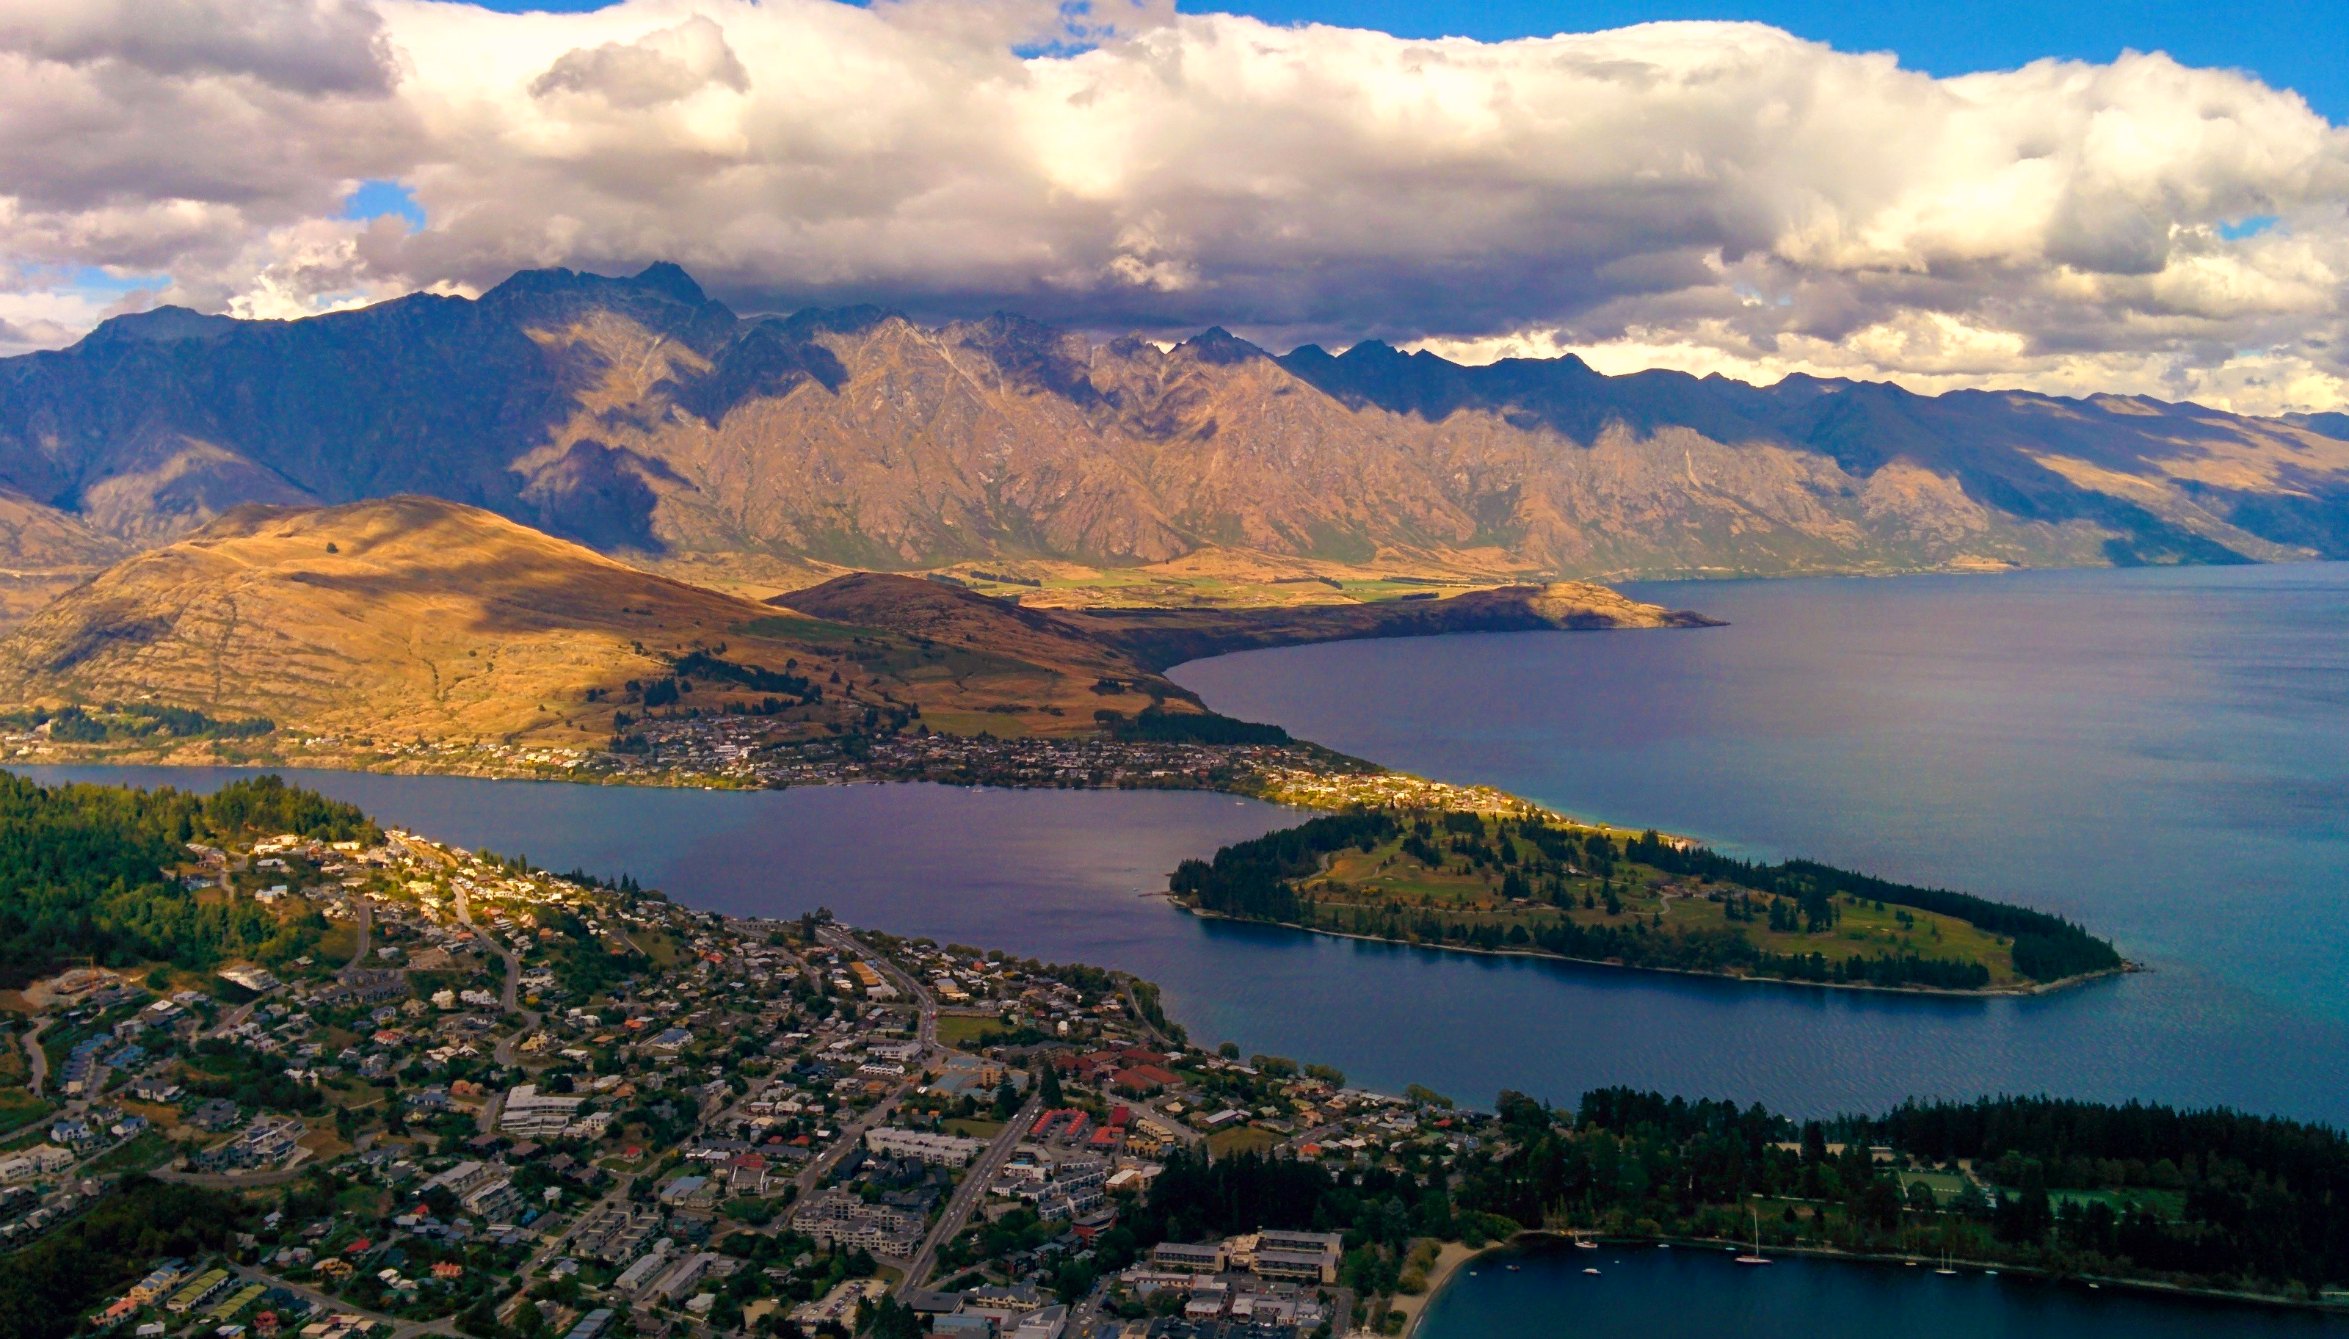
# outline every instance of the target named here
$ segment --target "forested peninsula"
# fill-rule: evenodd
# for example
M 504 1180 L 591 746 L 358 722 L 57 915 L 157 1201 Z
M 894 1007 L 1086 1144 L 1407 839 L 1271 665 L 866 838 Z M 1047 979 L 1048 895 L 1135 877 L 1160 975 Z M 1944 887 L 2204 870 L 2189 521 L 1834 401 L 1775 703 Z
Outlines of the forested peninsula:
M 1964 893 L 1897 883 L 1805 860 L 1766 864 L 1741 860 L 1649 831 L 1632 835 L 1543 815 L 1366 809 L 1318 818 L 1181 864 L 1169 882 L 1175 901 L 1199 913 L 1439 948 L 1532 954 L 1631 967 L 1845 987 L 1977 993 L 2024 993 L 2128 969 L 2114 945 L 2057 916 Z

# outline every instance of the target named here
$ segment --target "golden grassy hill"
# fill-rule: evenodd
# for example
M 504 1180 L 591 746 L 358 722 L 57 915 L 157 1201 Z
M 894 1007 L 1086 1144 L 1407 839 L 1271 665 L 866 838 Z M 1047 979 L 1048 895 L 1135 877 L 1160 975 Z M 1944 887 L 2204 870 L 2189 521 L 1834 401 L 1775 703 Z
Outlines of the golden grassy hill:
M 1636 601 L 1602 585 L 1576 582 L 1494 587 L 1443 594 L 1421 588 L 1406 597 L 1364 600 L 1317 585 L 1324 602 L 1218 607 L 1064 609 L 1037 607 L 923 579 L 876 573 L 859 573 L 774 597 L 770 603 L 822 618 L 905 633 L 969 648 L 998 650 L 1100 676 L 1158 685 L 1157 672 L 1185 661 L 1235 651 L 1340 640 L 1498 631 L 1647 629 L 1708 626 L 1713 620 Z M 1161 683 L 1157 691 L 1187 699 L 1182 689 Z
M 849 627 L 647 573 L 488 513 L 434 498 L 402 497 L 320 509 L 246 508 L 225 515 L 189 539 L 131 558 L 57 600 L 0 642 L 0 697 L 23 706 L 147 702 L 197 709 L 217 719 L 269 717 L 287 734 L 326 734 L 385 743 L 436 741 L 600 745 L 636 695 L 627 686 L 671 676 L 677 658 L 701 650 L 736 665 L 801 676 L 823 686 L 823 703 L 795 708 L 776 724 L 815 733 L 877 705 L 916 704 L 937 729 L 987 721 L 997 731 L 1090 728 L 1098 654 L 1070 666 L 928 645 L 901 633 Z M 764 695 L 703 674 L 680 705 L 708 710 Z
M 1344 640 L 1422 636 L 1472 632 L 1633 630 L 1713 626 L 1715 619 L 1633 600 L 1608 587 L 1580 581 L 1544 584 L 1502 586 L 1445 594 L 1422 590 L 1398 598 L 1269 607 L 1150 609 L 1104 607 L 1063 614 L 1063 619 L 1124 652 L 1147 669 L 1160 670 L 1194 659 L 1246 650 Z
M 767 603 L 821 619 L 896 632 L 960 648 L 1092 672 L 1095 678 L 1124 678 L 1136 674 L 1136 667 L 1125 653 L 1101 640 L 1081 616 L 1022 605 L 928 579 L 887 573 L 859 572 L 773 597 Z
M 77 518 L 5 488 L 0 488 L 0 628 L 26 617 L 69 588 L 92 576 L 130 551 L 130 545 L 92 530 Z

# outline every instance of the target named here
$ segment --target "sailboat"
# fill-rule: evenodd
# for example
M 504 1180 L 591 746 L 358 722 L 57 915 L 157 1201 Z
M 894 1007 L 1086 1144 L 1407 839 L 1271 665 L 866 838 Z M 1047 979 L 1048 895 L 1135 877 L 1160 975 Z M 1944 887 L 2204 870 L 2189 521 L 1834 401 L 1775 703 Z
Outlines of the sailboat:
M 1958 1272 L 1951 1266 L 1948 1252 L 1945 1247 L 1942 1254 L 1942 1264 L 1935 1272 L 1939 1275 L 1946 1276 L 1953 1276 Z
M 1743 1266 L 1763 1266 L 1773 1263 L 1763 1255 L 1759 1238 L 1758 1211 L 1749 1211 L 1753 1220 L 1754 1244 L 1751 1253 L 1739 1254 L 1734 1259 L 1734 1263 Z
M 1574 1246 L 1578 1249 L 1593 1250 L 1598 1249 L 1598 1244 L 1579 1233 L 1575 1233 L 1573 1239 Z

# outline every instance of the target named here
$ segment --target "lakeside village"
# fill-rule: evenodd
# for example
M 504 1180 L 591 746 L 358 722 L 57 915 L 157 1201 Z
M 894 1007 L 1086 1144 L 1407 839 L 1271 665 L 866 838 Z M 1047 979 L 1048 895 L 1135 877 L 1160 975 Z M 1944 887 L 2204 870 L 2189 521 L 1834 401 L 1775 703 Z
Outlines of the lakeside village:
M 214 761 L 618 784 L 760 788 L 876 782 L 912 782 L 1021 788 L 1194 789 L 1239 794 L 1306 809 L 1388 808 L 1517 817 L 1558 817 L 1536 805 L 1488 786 L 1468 786 L 1425 780 L 1304 743 L 1206 744 L 1081 737 L 996 737 L 922 733 L 845 737 L 780 745 L 760 742 L 755 723 L 727 717 L 647 721 L 640 727 L 652 744 L 640 754 L 495 743 L 413 743 L 376 748 L 329 735 L 288 738 L 286 751 L 254 755 L 242 748 L 220 751 Z M 54 741 L 40 727 L 0 731 L 0 751 L 19 764 L 131 761 L 151 756 Z
M 388 744 L 323 734 L 173 744 L 90 742 L 54 738 L 41 726 L 0 730 L 0 752 L 19 764 L 167 761 L 451 774 L 498 778 L 749 789 L 891 781 L 1043 788 L 1198 789 L 1256 795 L 1272 775 L 1374 772 L 1371 766 L 1310 745 L 1201 743 L 1085 737 L 1008 737 L 907 732 L 874 737 L 858 734 L 774 744 L 756 718 L 706 717 L 641 722 L 631 752 L 495 742 L 436 741 Z
M 631 1334 L 924 1332 L 1001 1339 L 1275 1339 L 1399 1329 L 1400 1311 L 1348 1284 L 1344 1235 L 1264 1227 L 1181 1240 L 1137 1240 L 1130 1220 L 1170 1165 L 1265 1151 L 1362 1167 L 1402 1156 L 1440 1167 L 1476 1147 L 1481 1120 L 1441 1104 L 1345 1089 L 1340 1075 L 1190 1048 L 1166 1036 L 1146 982 L 851 932 L 817 916 L 777 923 L 707 916 L 394 831 L 373 847 L 276 836 L 237 853 L 195 845 L 185 883 L 319 914 L 332 928 L 317 952 L 274 968 L 229 963 L 200 988 L 154 989 L 133 974 L 79 967 L 23 991 L 25 1069 L 0 1150 L 0 1240 L 22 1250 L 136 1192 L 230 1195 L 247 1209 L 229 1232 L 185 1225 L 185 1248 L 135 1265 L 80 1321 L 92 1333 L 334 1339 L 431 1331 L 605 1339 Z
M 1845 1144 L 1754 1109 L 1605 1092 L 1568 1114 L 1504 1093 L 1494 1113 L 1464 1111 L 1433 1092 L 1367 1093 L 1328 1068 L 1189 1045 L 1146 981 L 848 928 L 820 911 L 785 921 L 697 914 L 639 890 L 372 828 L 363 843 L 283 835 L 189 847 L 171 875 L 201 899 L 250 900 L 303 930 L 298 954 L 188 968 L 75 968 L 0 995 L 15 1030 L 0 1045 L 0 1308 L 19 1306 L 28 1334 L 190 1339 L 625 1339 L 629 1336 L 955 1335 L 976 1339 L 1311 1339 L 1405 1333 L 1451 1268 L 1525 1227 L 1697 1240 L 1958 1256 L 2092 1276 L 2100 1269 L 2319 1299 L 2330 1246 L 2223 1262 L 2206 1234 L 2150 1266 L 2185 1204 L 2174 1167 L 2094 1164 L 2151 1189 L 2056 1202 L 2030 1159 L 1911 1155 L 1945 1136 Z

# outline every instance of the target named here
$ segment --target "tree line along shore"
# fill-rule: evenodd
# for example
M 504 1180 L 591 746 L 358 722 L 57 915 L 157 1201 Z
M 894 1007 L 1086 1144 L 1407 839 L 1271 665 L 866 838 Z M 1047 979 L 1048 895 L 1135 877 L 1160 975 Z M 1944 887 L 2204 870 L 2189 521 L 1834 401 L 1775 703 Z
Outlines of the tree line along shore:
M 1178 903 L 1203 913 L 1373 939 L 1484 952 L 1516 952 L 1642 968 L 1858 988 L 2019 994 L 2127 969 L 2114 946 L 2057 916 L 1964 893 L 1897 883 L 1801 859 L 1770 864 L 1731 858 L 1684 840 L 1577 824 L 1528 808 L 1515 813 L 1381 807 L 1331 814 L 1182 863 L 1168 885 Z
M 1044 1164 L 1067 1171 L 1099 1162 L 1093 1128 L 1160 1132 L 1117 1142 L 1122 1187 L 1079 1222 L 1019 1209 L 963 1232 L 938 1218 L 948 1289 L 1019 1289 L 1100 1318 L 1148 1318 L 1159 1249 L 1276 1230 L 1330 1234 L 1336 1254 L 1319 1292 L 1374 1330 L 1399 1330 L 1449 1241 L 1477 1248 L 1530 1230 L 1746 1242 L 1777 1249 L 1936 1257 L 2305 1303 L 2335 1301 L 2349 1274 L 2349 1139 L 2325 1126 L 2243 1113 L 2022 1097 L 1909 1103 L 1889 1112 L 1800 1122 L 1753 1106 L 1610 1088 L 1565 1109 L 1506 1091 L 1484 1112 L 1425 1089 L 1365 1094 L 1328 1066 L 1193 1045 L 1144 984 L 1098 970 L 838 929 L 821 915 L 755 924 L 692 911 L 633 885 L 542 873 L 521 859 L 455 852 L 268 777 L 206 796 L 0 779 L 0 870 L 40 894 L 0 919 L 0 961 L 12 987 L 73 961 L 111 969 L 111 985 L 76 1001 L 10 1000 L 139 1072 L 137 1098 L 78 1098 L 146 1111 L 152 1128 L 108 1149 L 95 1129 L 50 1137 L 88 1140 L 49 1217 L 0 1262 L 0 1317 L 30 1336 L 104 1327 L 91 1308 L 166 1257 L 241 1269 L 266 1287 L 290 1269 L 370 1316 L 447 1317 L 475 1339 L 533 1339 L 588 1313 L 616 1283 L 617 1265 L 562 1276 L 542 1246 L 620 1206 L 702 1228 L 708 1293 L 727 1332 L 788 1335 L 761 1290 L 786 1285 L 813 1300 L 872 1277 L 872 1257 L 807 1241 L 827 1140 L 881 1123 L 979 1142 L 1019 1138 L 1033 1109 L 1088 1112 L 1085 1138 L 1032 1135 Z M 1515 841 L 1531 852 L 1561 838 L 1523 817 L 1443 824 L 1339 814 L 1273 837 L 1295 860 L 1337 830 L 1355 859 L 1383 859 L 1381 844 Z M 450 1195 L 391 1191 L 402 1171 L 483 1196 L 507 1181 L 547 1195 L 549 1226 L 508 1241 L 454 1237 Z M 1638 870 L 1715 870 L 1697 852 L 1642 835 L 1620 842 L 1607 870 L 1587 836 L 1554 877 L 1522 855 L 1501 877 L 1630 882 Z M 309 1132 L 285 1175 L 236 1173 L 250 1134 L 289 1120 Z M 227 1187 L 146 1179 L 170 1148 L 229 1166 Z M 909 1302 L 884 1290 L 853 1317 L 889 1339 L 923 1332 Z M 1743 867 L 1739 896 L 1784 896 L 1811 868 Z M 383 1285 L 375 1253 L 395 1248 L 442 1282 L 420 1290 Z M 253 1124 L 214 1149 L 193 1123 L 222 1102 Z M 786 1186 L 732 1146 L 770 1146 L 810 1169 Z M 322 1030 L 338 1044 L 290 1072 L 282 1035 Z M 40 1130 L 56 1111 L 15 1079 L 12 1124 Z M 508 1130 L 524 1096 L 570 1114 L 524 1137 Z M 912 1169 L 939 1214 L 953 1178 Z M 693 1161 L 712 1147 L 732 1160 L 718 1185 Z M 950 984 L 970 1002 L 945 1019 L 931 996 Z M 468 1092 L 506 1092 L 507 1106 L 451 1107 Z M 963 1072 L 991 1078 L 957 1096 L 937 1083 Z M 289 989 L 330 1003 L 269 1009 Z M 355 1251 L 378 1273 L 325 1270 Z M 830 1115 L 779 1114 L 821 1096 Z

